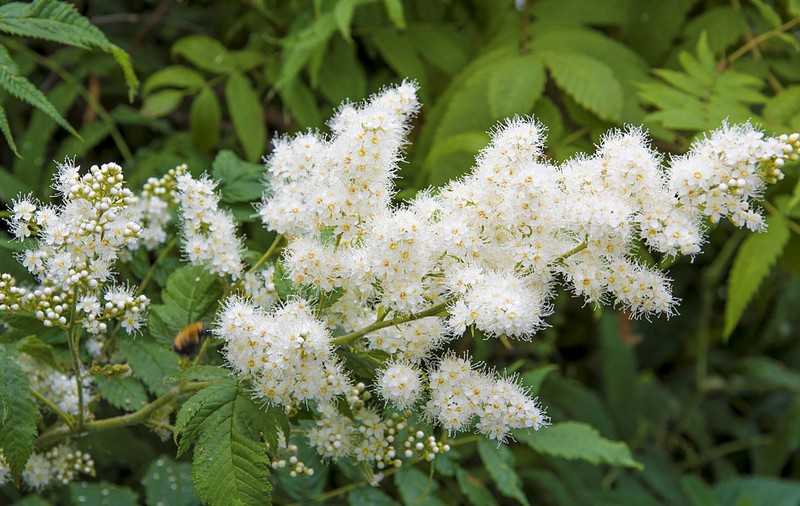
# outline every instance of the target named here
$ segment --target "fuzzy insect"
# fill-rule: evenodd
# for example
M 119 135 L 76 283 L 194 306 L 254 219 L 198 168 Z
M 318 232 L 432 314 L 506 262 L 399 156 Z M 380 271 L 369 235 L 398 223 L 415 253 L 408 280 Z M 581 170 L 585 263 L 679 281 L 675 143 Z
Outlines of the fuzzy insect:
M 187 325 L 178 332 L 173 341 L 173 350 L 180 355 L 188 357 L 195 354 L 202 339 L 208 336 L 210 332 L 204 325 L 202 321 L 197 321 Z

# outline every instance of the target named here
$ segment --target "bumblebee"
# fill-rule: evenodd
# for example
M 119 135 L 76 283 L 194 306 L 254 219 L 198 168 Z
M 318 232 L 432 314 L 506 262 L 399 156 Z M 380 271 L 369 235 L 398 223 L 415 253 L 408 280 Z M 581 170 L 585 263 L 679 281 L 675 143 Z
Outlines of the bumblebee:
M 204 325 L 202 321 L 198 321 L 189 324 L 179 331 L 175 337 L 173 343 L 173 351 L 180 355 L 189 357 L 195 354 L 202 339 L 208 336 L 210 332 Z

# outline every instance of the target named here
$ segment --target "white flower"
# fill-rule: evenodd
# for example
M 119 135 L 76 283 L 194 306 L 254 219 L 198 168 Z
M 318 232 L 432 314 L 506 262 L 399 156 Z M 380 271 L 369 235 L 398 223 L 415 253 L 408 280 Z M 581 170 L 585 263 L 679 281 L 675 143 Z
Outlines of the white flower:
M 36 491 L 42 490 L 50 484 L 54 477 L 54 471 L 51 463 L 43 454 L 35 453 L 30 456 L 22 473 L 23 480 L 27 486 Z

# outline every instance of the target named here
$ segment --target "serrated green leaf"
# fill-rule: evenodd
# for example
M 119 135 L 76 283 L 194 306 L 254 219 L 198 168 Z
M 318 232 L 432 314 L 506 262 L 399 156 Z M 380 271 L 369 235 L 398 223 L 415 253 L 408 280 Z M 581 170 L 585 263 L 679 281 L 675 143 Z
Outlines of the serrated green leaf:
M 109 402 L 112 406 L 125 411 L 135 411 L 142 407 L 146 403 L 148 398 L 144 386 L 137 380 L 131 377 L 111 377 L 95 376 L 95 383 L 102 398 Z
M 190 124 L 192 141 L 195 146 L 205 151 L 210 151 L 219 143 L 220 135 L 220 126 L 222 118 L 221 107 L 215 93 L 210 87 L 204 86 L 193 101 L 190 111 Z
M 485 467 L 500 492 L 504 495 L 514 499 L 521 504 L 528 506 L 530 504 L 522 488 L 522 483 L 514 468 L 514 458 L 510 450 L 504 446 L 498 446 L 497 442 L 481 438 L 478 443 L 478 452 Z
M 151 392 L 157 395 L 163 395 L 170 387 L 169 381 L 176 379 L 180 371 L 176 354 L 170 349 L 166 343 L 156 341 L 150 338 L 140 336 L 135 339 L 122 339 L 119 343 L 120 352 L 131 368 L 134 376 L 142 380 Z
M 414 46 L 421 57 L 434 67 L 448 74 L 454 74 L 464 67 L 469 59 L 466 36 L 463 32 L 441 23 L 433 23 L 431 24 L 415 24 L 409 27 L 407 33 L 410 44 Z
M 23 101 L 47 115 L 57 123 L 74 135 L 78 136 L 77 132 L 61 115 L 56 109 L 38 89 L 28 80 L 24 76 L 20 75 L 17 67 L 7 50 L 4 46 L 0 46 L 0 87 L 10 94 L 18 99 Z
M 51 368 L 58 369 L 53 347 L 43 341 L 35 335 L 29 335 L 20 340 L 16 345 L 17 350 L 30 356 L 39 362 L 45 364 Z
M 178 456 L 183 455 L 197 440 L 204 424 L 212 414 L 223 406 L 230 403 L 237 397 L 237 386 L 234 380 L 228 379 L 211 385 L 201 390 L 190 398 L 181 406 L 176 419 L 174 434 L 178 445 Z
M 216 157 L 212 165 L 212 172 L 215 179 L 221 181 L 220 191 L 222 201 L 228 203 L 252 202 L 260 199 L 264 190 L 264 168 L 260 165 L 247 162 L 240 159 L 232 151 L 222 150 Z
M 256 409 L 246 392 L 238 392 L 231 401 L 221 406 L 203 422 L 200 435 L 195 446 L 192 469 L 193 481 L 199 497 L 211 506 L 260 506 L 270 501 L 271 488 L 267 454 L 256 429 L 250 425 L 254 417 L 249 412 Z
M 171 342 L 177 332 L 190 323 L 200 320 L 209 315 L 222 293 L 222 287 L 219 279 L 200 266 L 185 266 L 176 270 L 169 276 L 165 289 L 162 293 L 163 303 L 151 306 L 148 326 L 151 336 L 163 342 Z
M 394 481 L 405 506 L 444 506 L 444 504 L 436 495 L 439 486 L 435 479 L 424 474 L 416 467 L 403 467 L 395 476 Z
M 238 72 L 233 72 L 228 79 L 225 88 L 226 103 L 233 122 L 235 131 L 244 149 L 246 157 L 249 161 L 257 161 L 264 153 L 267 133 L 264 124 L 264 116 L 262 104 L 256 92 L 253 88 L 248 78 Z
M 5 110 L 1 105 L 0 107 L 0 129 L 7 143 L 12 151 L 17 157 L 21 156 L 18 150 L 13 137 Z
M 634 459 L 625 443 L 606 439 L 590 426 L 579 422 L 561 422 L 537 431 L 527 430 L 517 431 L 513 434 L 518 440 L 525 443 L 535 451 L 545 454 L 572 460 L 578 459 L 587 461 L 594 464 L 608 464 L 642 469 L 642 465 Z
M 74 6 L 68 2 L 56 0 L 35 0 L 29 4 L 10 3 L 0 8 L 0 31 L 20 36 L 37 38 L 88 49 L 94 48 L 111 54 L 123 72 L 129 91 L 129 99 L 132 100 L 138 90 L 139 82 L 127 53 L 109 41 L 104 34 L 85 17 L 80 14 Z
M 34 443 L 37 433 L 37 420 L 39 415 L 36 403 L 31 393 L 27 377 L 9 351 L 0 345 L 0 448 L 14 475 L 19 476 L 32 452 Z
M 771 268 L 777 261 L 790 237 L 790 230 L 784 218 L 776 213 L 767 218 L 767 232 L 749 235 L 742 244 L 733 262 L 728 282 L 728 296 L 725 309 L 723 337 L 728 338 L 736 327 L 750 301 L 757 291 L 761 283 L 767 276 Z
M 144 486 L 147 506 L 192 506 L 199 503 L 194 491 L 191 476 L 191 465 L 187 463 L 178 463 L 162 456 L 150 464 L 142 481 Z
M 205 80 L 201 74 L 194 70 L 188 67 L 179 65 L 172 65 L 159 70 L 150 75 L 144 83 L 142 92 L 146 95 L 159 88 L 170 87 L 193 90 L 198 89 L 205 85 Z
M 501 119 L 516 114 L 525 114 L 529 112 L 543 92 L 546 78 L 544 68 L 540 60 L 533 56 L 520 56 L 507 59 L 493 69 L 493 74 L 488 81 L 488 101 L 490 112 L 495 119 Z
M 105 482 L 94 483 L 80 482 L 76 482 L 69 485 L 69 490 L 70 504 L 73 506 L 138 506 L 138 494 L 129 488 L 115 485 Z
M 153 118 L 161 117 L 170 113 L 176 109 L 182 100 L 184 95 L 183 91 L 173 90 L 163 90 L 158 92 L 151 94 L 145 98 L 141 111 L 142 115 Z
M 555 82 L 579 104 L 603 119 L 611 121 L 619 121 L 621 117 L 624 97 L 622 87 L 610 68 L 599 61 L 579 53 L 567 52 L 548 51 L 542 53 L 543 59 Z
M 171 53 L 175 56 L 179 56 L 184 58 L 200 69 L 219 74 L 225 74 L 233 72 L 236 68 L 233 59 L 226 48 L 218 41 L 210 37 L 203 35 L 190 35 L 179 40 L 172 46 Z
M 483 483 L 470 473 L 459 466 L 456 472 L 456 476 L 459 487 L 461 491 L 474 506 L 490 506 L 498 504 L 493 496 Z

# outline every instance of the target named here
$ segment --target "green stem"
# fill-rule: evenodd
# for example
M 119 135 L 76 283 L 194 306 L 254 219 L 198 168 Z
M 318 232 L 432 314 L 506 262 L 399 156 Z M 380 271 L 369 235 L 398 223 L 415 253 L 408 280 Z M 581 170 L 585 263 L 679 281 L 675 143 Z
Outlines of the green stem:
M 86 422 L 82 427 L 71 428 L 67 426 L 58 426 L 47 431 L 39 437 L 36 443 L 37 447 L 45 447 L 62 439 L 81 433 L 91 433 L 134 425 L 145 422 L 153 412 L 168 404 L 184 393 L 194 392 L 208 386 L 209 382 L 194 382 L 175 387 L 160 397 L 147 404 L 135 412 L 105 419 Z
M 727 59 L 723 61 L 720 70 L 724 70 L 724 68 L 759 46 L 764 42 L 771 38 L 779 35 L 791 29 L 800 23 L 800 17 L 795 17 L 774 30 L 766 32 L 752 38 L 730 55 Z
M 136 295 L 142 294 L 154 277 L 157 266 L 168 256 L 177 244 L 177 238 L 173 238 L 166 244 L 142 280 L 136 291 Z
M 275 254 L 284 238 L 284 235 L 278 234 L 275 238 L 270 246 L 267 250 L 256 262 L 247 272 L 249 273 L 257 271 L 259 268 Z
M 36 390 L 32 389 L 30 391 L 35 398 L 44 404 L 52 411 L 56 414 L 70 427 L 74 427 L 75 421 L 71 415 L 63 411 L 52 401 Z
M 389 320 L 380 320 L 359 330 L 338 337 L 332 340 L 334 345 L 348 345 L 355 341 L 359 338 L 374 331 L 427 317 L 437 316 L 445 310 L 450 301 L 446 301 L 435 305 L 426 310 L 420 312 L 402 316 Z
M 562 262 L 566 259 L 584 250 L 588 247 L 588 243 L 585 238 L 582 242 L 573 248 L 555 258 L 552 263 L 557 263 Z

